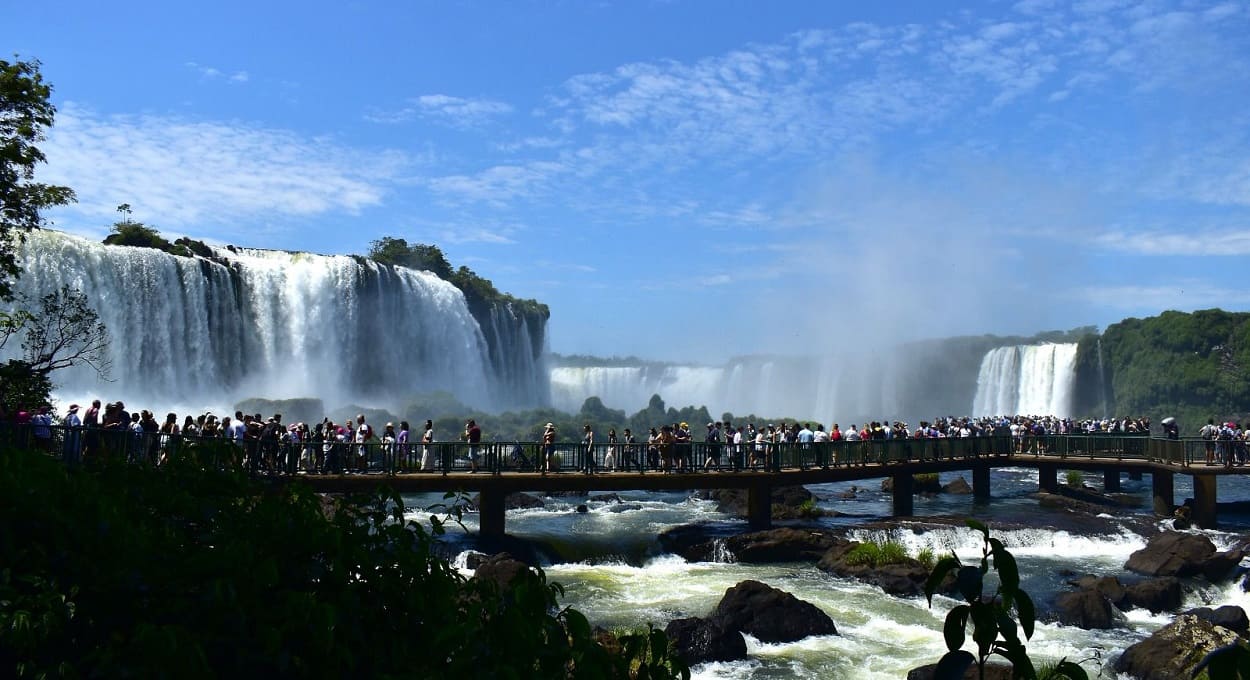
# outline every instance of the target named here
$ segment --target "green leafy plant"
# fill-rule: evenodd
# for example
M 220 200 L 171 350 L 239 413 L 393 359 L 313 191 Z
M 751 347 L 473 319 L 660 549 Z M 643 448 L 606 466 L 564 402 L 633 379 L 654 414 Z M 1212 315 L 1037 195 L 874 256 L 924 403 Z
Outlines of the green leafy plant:
M 926 547 L 919 550 L 916 557 L 921 566 L 927 570 L 931 570 L 935 564 L 936 560 L 934 552 L 931 548 Z
M 1082 472 L 1077 470 L 1066 470 L 1066 481 L 1068 486 L 1075 488 L 1082 488 L 1084 485 L 1084 476 Z
M 865 565 L 874 567 L 905 562 L 908 558 L 905 548 L 899 543 L 892 541 L 879 542 L 875 541 L 867 541 L 854 546 L 846 555 L 845 562 L 851 565 Z
M 963 678 L 969 667 L 976 663 L 979 678 L 984 678 L 986 662 L 996 653 L 1012 663 L 1013 677 L 1035 680 L 1039 677 L 1019 636 L 1022 631 L 1026 640 L 1032 637 L 1036 617 L 1033 602 L 1026 592 L 1019 587 L 1019 571 L 1014 557 L 998 539 L 991 537 L 987 525 L 968 518 L 967 525 L 983 534 L 982 558 L 979 565 L 963 565 L 954 553 L 938 561 L 925 584 L 925 593 L 931 608 L 933 595 L 939 590 L 948 576 L 954 573 L 957 590 L 965 601 L 947 614 L 943 631 L 948 651 L 939 661 L 934 674 L 935 680 L 954 680 Z M 1074 680 L 1088 680 L 1088 676 L 1079 665 L 1064 659 L 1055 664 L 1051 678 L 1064 677 Z M 992 566 L 998 575 L 998 588 L 987 597 L 983 592 L 985 578 Z M 970 626 L 976 654 L 963 649 Z

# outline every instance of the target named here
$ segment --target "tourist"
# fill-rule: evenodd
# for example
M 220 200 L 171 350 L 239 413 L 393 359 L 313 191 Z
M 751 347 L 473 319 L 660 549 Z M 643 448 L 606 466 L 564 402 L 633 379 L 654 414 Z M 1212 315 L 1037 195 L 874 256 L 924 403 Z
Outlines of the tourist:
M 550 472 L 554 472 L 558 471 L 559 464 L 556 455 L 555 447 L 556 435 L 556 428 L 552 422 L 548 422 L 545 426 L 542 436 L 543 452 L 543 476 Z
M 594 474 L 596 463 L 594 445 L 595 447 L 594 434 L 591 425 L 588 423 L 584 425 L 582 442 L 583 460 L 583 467 L 582 471 L 587 474 Z
M 432 472 L 434 468 L 433 452 L 434 432 L 432 420 L 427 420 L 424 425 L 422 439 L 422 453 L 420 469 L 423 472 Z
M 661 430 L 657 440 L 657 445 L 662 469 L 665 474 L 674 472 L 674 447 L 676 440 L 675 428 L 671 425 L 664 425 Z
M 357 450 L 356 469 L 361 472 L 367 472 L 368 468 L 368 459 L 369 447 L 374 435 L 371 425 L 367 424 L 364 414 L 358 414 L 355 421 L 356 425 L 354 433 Z
M 393 474 L 398 467 L 396 458 L 397 450 L 397 435 L 393 422 L 388 422 L 384 427 L 384 431 L 381 437 L 383 459 L 382 461 L 383 471 Z
M 177 423 L 177 413 L 169 412 L 164 422 L 160 428 L 160 455 L 159 464 L 164 465 L 175 455 L 178 444 L 177 436 L 181 432 Z
M 1215 426 L 1214 418 L 1211 418 L 1199 431 L 1199 435 L 1204 441 L 1204 445 L 1206 457 L 1205 461 L 1206 465 L 1214 465 L 1216 448 L 1214 443 L 1220 429 Z
M 721 433 L 720 424 L 709 422 L 707 425 L 708 432 L 705 436 L 705 442 L 707 449 L 707 454 L 703 463 L 703 468 L 705 472 L 713 468 L 720 472 L 721 466 L 720 462 L 721 452 Z
M 51 444 L 52 438 L 51 423 L 52 425 L 51 412 L 51 406 L 44 405 L 38 408 L 33 415 L 29 416 L 29 421 L 36 448 L 47 453 L 51 452 L 52 448 Z
M 63 454 L 65 462 L 70 465 L 76 465 L 79 461 L 79 455 L 81 447 L 81 436 L 82 422 L 78 414 L 79 404 L 71 404 L 63 420 L 64 428 Z
M 659 433 L 655 427 L 650 427 L 648 438 L 647 461 L 647 466 L 652 469 L 656 469 L 660 468 L 661 462 L 659 450 Z
M 400 428 L 396 437 L 397 455 L 401 463 L 400 467 L 404 470 L 408 470 L 412 467 L 411 450 L 409 442 L 410 436 L 410 427 L 407 420 L 400 422 Z
M 692 436 L 687 422 L 682 422 L 672 431 L 674 442 L 674 457 L 678 470 L 684 472 L 693 467 L 692 452 Z
M 622 450 L 623 466 L 626 470 L 636 466 L 639 472 L 642 472 L 643 466 L 638 454 L 635 437 L 632 433 L 630 428 L 624 428 L 622 440 L 623 446 Z
M 618 455 L 617 453 L 618 439 L 615 428 L 610 428 L 607 439 L 607 452 L 604 459 L 604 466 L 605 470 L 610 472 L 616 470 L 618 465 Z
M 96 454 L 100 446 L 100 434 L 97 429 L 100 427 L 101 403 L 100 399 L 94 399 L 91 405 L 86 411 L 82 420 L 85 431 L 82 454 L 84 459 L 88 459 Z
M 466 424 L 465 438 L 468 443 L 468 456 L 470 467 L 470 474 L 475 474 L 478 470 L 481 456 L 480 452 L 481 448 L 480 446 L 482 434 L 480 427 L 477 425 L 474 419 L 469 419 Z

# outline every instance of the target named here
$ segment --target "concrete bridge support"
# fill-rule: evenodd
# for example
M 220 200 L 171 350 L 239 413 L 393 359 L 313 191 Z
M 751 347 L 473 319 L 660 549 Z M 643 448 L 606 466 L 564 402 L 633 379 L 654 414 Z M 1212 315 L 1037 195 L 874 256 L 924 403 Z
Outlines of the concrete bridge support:
M 978 500 L 984 500 L 991 498 L 990 475 L 990 466 L 987 464 L 979 464 L 974 466 L 972 470 L 974 498 Z
M 492 489 L 490 490 L 482 490 L 479 496 L 479 517 L 480 527 L 479 531 L 482 538 L 502 538 L 505 534 L 505 494 L 502 490 Z
M 1168 517 L 1172 516 L 1174 509 L 1174 473 L 1156 470 L 1151 473 L 1152 481 L 1153 509 L 1156 515 Z
M 1117 468 L 1109 468 L 1104 471 L 1104 492 L 1111 493 L 1116 493 L 1121 491 L 1121 485 L 1120 470 Z
M 1205 529 L 1214 529 L 1217 525 L 1217 476 L 1212 474 L 1193 474 L 1194 502 L 1192 516 L 1194 523 Z
M 763 530 L 771 527 L 771 511 L 772 507 L 771 494 L 771 486 L 763 483 L 756 483 L 748 488 L 748 525 L 751 530 Z
M 893 516 L 900 517 L 912 516 L 914 512 L 914 480 L 911 473 L 901 473 L 893 475 Z
M 1058 491 L 1058 475 L 1057 477 L 1058 466 L 1054 464 L 1038 464 L 1039 484 L 1039 490 L 1044 492 L 1055 493 Z

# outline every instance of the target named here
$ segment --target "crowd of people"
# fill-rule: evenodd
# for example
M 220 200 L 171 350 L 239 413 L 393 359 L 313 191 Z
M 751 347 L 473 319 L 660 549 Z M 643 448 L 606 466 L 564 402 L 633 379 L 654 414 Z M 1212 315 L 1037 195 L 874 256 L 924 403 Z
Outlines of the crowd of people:
M 129 412 L 122 401 L 103 404 L 98 399 L 85 409 L 72 403 L 61 418 L 54 417 L 49 406 L 0 415 L 0 421 L 27 424 L 32 446 L 51 452 L 58 445 L 68 461 L 119 456 L 128 461 L 163 464 L 182 447 L 210 444 L 216 439 L 234 446 L 210 449 L 227 464 L 255 472 L 284 473 L 428 472 L 457 466 L 478 473 L 483 463 L 483 430 L 473 419 L 467 420 L 452 449 L 439 448 L 431 419 L 415 432 L 407 421 L 389 422 L 377 430 L 360 413 L 337 422 L 327 417 L 320 422 L 284 424 L 281 413 L 267 417 L 239 412 L 220 418 L 210 412 L 182 418 L 170 412 L 161 421 L 150 411 Z M 896 419 L 848 425 L 799 422 L 757 423 L 707 422 L 705 431 L 697 437 L 687 421 L 651 426 L 645 435 L 612 428 L 601 438 L 590 423 L 583 425 L 580 441 L 560 437 L 553 422 L 546 424 L 530 458 L 523 443 L 513 443 L 507 463 L 513 468 L 555 472 L 566 464 L 581 472 L 649 469 L 670 472 L 752 469 L 766 466 L 776 450 L 827 450 L 826 442 L 845 442 L 974 438 L 988 436 L 1011 437 L 1015 452 L 1026 452 L 1041 436 L 1083 434 L 1148 434 L 1152 425 L 1148 418 L 1082 419 L 1019 415 L 988 417 L 942 417 L 912 425 Z M 1218 427 L 1213 420 L 1198 433 L 1210 442 L 1207 459 L 1245 463 L 1250 432 L 1228 422 Z M 1174 437 L 1179 433 L 1172 418 L 1162 423 L 1165 436 Z

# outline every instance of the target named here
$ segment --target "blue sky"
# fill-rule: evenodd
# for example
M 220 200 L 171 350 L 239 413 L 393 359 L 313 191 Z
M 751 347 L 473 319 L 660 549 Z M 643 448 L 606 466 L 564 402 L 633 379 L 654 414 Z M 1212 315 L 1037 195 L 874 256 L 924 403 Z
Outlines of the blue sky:
M 907 338 L 1064 329 L 1175 309 L 1250 309 L 1250 6 L 1245 2 L 999 2 L 967 3 L 525 2 L 77 3 L 50 0 L 8 7 L 0 36 L 9 53 L 42 60 L 59 112 L 40 178 L 73 186 L 80 202 L 50 214 L 57 228 L 100 238 L 128 202 L 135 218 L 164 231 L 226 244 L 360 254 L 384 234 L 440 245 L 454 264 L 467 264 L 504 290 L 550 304 L 553 351 L 714 362 L 739 353 L 857 350 Z

